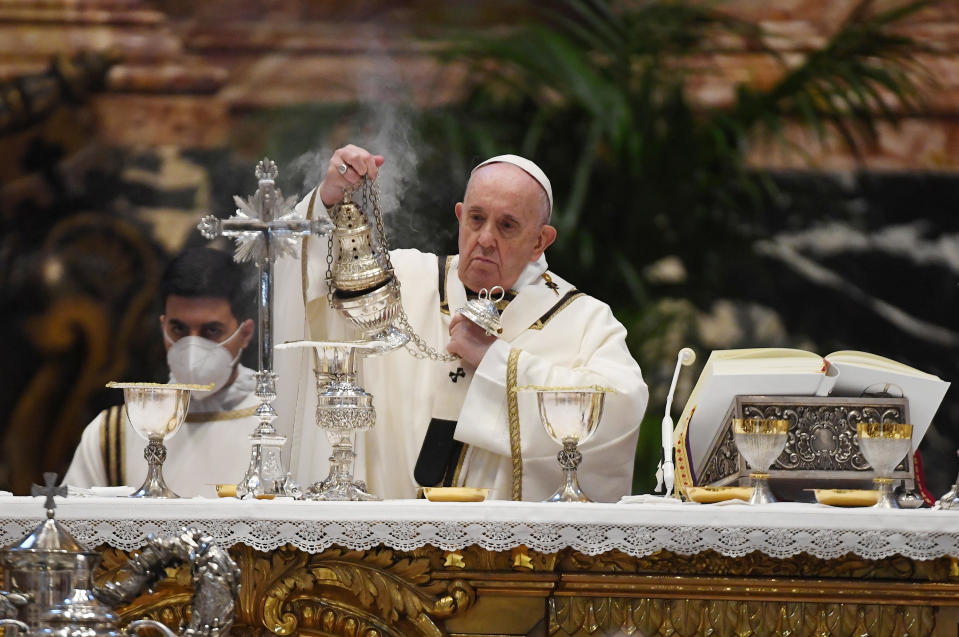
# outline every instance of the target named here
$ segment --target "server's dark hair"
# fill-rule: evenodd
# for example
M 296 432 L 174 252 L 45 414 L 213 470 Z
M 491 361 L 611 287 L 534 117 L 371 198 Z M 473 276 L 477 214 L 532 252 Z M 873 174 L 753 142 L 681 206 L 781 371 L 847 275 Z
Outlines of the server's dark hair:
M 205 247 L 188 248 L 173 259 L 164 272 L 159 287 L 161 308 L 165 308 L 168 296 L 173 295 L 187 297 L 206 297 L 225 298 L 229 303 L 234 316 L 239 323 L 252 316 L 252 278 L 247 268 L 234 262 L 232 256 L 222 251 Z

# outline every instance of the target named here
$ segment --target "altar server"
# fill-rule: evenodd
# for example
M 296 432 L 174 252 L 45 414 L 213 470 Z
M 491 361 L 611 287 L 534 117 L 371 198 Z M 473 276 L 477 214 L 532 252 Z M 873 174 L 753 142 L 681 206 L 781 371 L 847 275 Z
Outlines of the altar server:
M 209 248 L 195 248 L 186 251 L 172 261 L 163 276 L 160 287 L 163 312 L 159 320 L 170 372 L 170 383 L 215 384 L 212 392 L 193 392 L 187 417 L 181 429 L 165 442 L 168 454 L 163 469 L 165 481 L 172 490 L 182 497 L 202 496 L 215 497 L 215 483 L 237 483 L 246 472 L 250 456 L 249 435 L 257 426 L 254 372 L 239 363 L 240 356 L 254 334 L 254 325 L 248 311 L 254 294 L 252 287 L 245 285 L 244 273 L 229 254 Z M 135 488 L 142 484 L 147 470 L 144 449 L 146 442 L 132 429 L 122 405 L 103 410 L 86 428 L 64 479 L 65 484 L 83 487 L 128 485 Z
M 584 458 L 578 474 L 582 489 L 595 500 L 614 501 L 630 491 L 636 440 L 649 392 L 625 344 L 626 331 L 607 307 L 548 269 L 544 253 L 557 234 L 549 222 L 553 196 L 547 176 L 532 161 L 508 154 L 480 163 L 472 172 L 464 197 L 454 210 L 459 227 L 459 255 L 439 256 L 412 250 L 393 250 L 390 257 L 401 286 L 403 307 L 415 332 L 436 352 L 460 355 L 454 363 L 415 357 L 405 349 L 361 360 L 360 384 L 375 397 L 376 427 L 360 436 L 355 474 L 366 479 L 371 492 L 385 498 L 413 498 L 419 486 L 451 485 L 491 488 L 494 499 L 542 500 L 560 485 L 562 473 L 556 458 L 559 447 L 545 433 L 533 394 L 514 394 L 511 389 L 523 386 L 558 387 L 605 386 L 616 392 L 607 396 L 604 416 L 594 437 L 580 448 Z M 327 239 L 306 242 L 306 264 L 291 258 L 281 259 L 276 277 L 280 302 L 277 342 L 294 339 L 347 340 L 355 337 L 344 320 L 327 302 Z M 297 476 L 305 485 L 327 474 L 324 434 L 311 424 L 316 394 L 309 385 L 312 352 L 294 361 L 291 353 L 278 356 L 282 379 L 298 376 L 295 442 Z M 341 200 L 345 190 L 366 175 L 374 179 L 384 159 L 352 144 L 334 152 L 323 183 L 300 202 L 299 211 L 313 219 Z M 497 286 L 507 291 L 501 307 L 502 333 L 494 338 L 456 312 L 475 292 Z

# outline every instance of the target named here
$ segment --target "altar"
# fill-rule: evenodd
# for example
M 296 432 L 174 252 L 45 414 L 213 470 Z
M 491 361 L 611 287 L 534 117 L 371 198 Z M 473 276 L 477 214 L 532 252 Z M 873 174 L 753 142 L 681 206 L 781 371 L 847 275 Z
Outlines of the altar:
M 959 619 L 959 513 L 949 511 L 844 509 L 801 503 L 707 505 L 675 503 L 604 504 L 507 502 L 437 503 L 420 500 L 369 502 L 242 501 L 234 499 L 130 500 L 99 497 L 58 500 L 57 518 L 79 541 L 103 554 L 96 578 L 102 581 L 152 534 L 171 534 L 184 525 L 202 529 L 230 551 L 243 573 L 234 635 L 464 636 L 547 635 L 957 635 Z M 176 627 L 190 599 L 188 570 L 170 570 L 164 583 L 119 612 L 124 622 L 148 616 Z M 43 511 L 39 498 L 0 497 L 0 541 L 5 546 L 17 541 L 40 521 Z

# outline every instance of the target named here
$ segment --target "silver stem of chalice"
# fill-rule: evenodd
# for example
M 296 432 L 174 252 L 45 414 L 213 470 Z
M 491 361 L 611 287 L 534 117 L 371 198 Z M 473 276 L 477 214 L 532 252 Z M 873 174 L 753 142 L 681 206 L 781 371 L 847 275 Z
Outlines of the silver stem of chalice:
M 859 450 L 875 471 L 873 482 L 880 495 L 873 508 L 890 509 L 900 508 L 893 492 L 891 475 L 899 463 L 912 448 L 912 425 L 904 423 L 861 422 L 856 425 Z
M 769 486 L 767 469 L 773 464 L 784 448 L 788 437 L 788 420 L 759 418 L 733 418 L 733 430 L 735 443 L 740 453 L 752 470 L 750 477 L 754 488 L 749 504 L 768 504 L 776 501 Z
M 146 477 L 141 487 L 129 497 L 173 498 L 181 497 L 173 491 L 166 484 L 162 472 L 162 466 L 168 454 L 162 436 L 156 437 L 151 436 L 147 445 L 144 450 L 144 457 L 149 465 Z
M 578 450 L 578 440 L 570 438 L 563 441 L 563 449 L 557 453 L 557 459 L 564 472 L 564 483 L 554 494 L 544 501 L 551 502 L 590 502 L 591 500 L 584 494 L 579 485 L 577 475 L 577 469 L 582 460 L 582 455 Z

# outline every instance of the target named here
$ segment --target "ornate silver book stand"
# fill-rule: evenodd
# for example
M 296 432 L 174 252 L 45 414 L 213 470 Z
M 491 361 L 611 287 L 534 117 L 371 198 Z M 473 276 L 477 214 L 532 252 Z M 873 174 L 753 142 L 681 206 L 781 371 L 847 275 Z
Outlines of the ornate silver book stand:
M 783 499 L 798 501 L 814 500 L 810 488 L 855 488 L 872 489 L 871 481 L 876 475 L 860 451 L 857 439 L 856 423 L 870 421 L 909 422 L 908 402 L 905 398 L 776 396 L 740 395 L 735 398 L 709 448 L 703 468 L 696 477 L 697 486 L 749 485 L 749 471 L 735 444 L 732 424 L 733 418 L 759 418 L 786 419 L 790 423 L 786 446 L 769 471 L 770 485 Z M 913 456 L 910 452 L 895 469 L 892 479 L 905 481 L 907 490 L 914 489 Z

